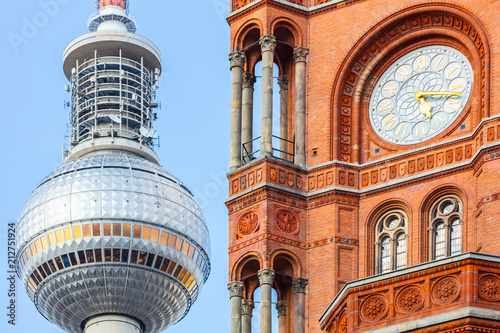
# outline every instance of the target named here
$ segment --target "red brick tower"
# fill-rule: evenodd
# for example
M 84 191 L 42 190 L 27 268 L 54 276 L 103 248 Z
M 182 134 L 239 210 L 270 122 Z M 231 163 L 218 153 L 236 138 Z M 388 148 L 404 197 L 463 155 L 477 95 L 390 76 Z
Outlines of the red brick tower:
M 494 107 L 498 100 L 495 62 L 500 44 L 498 37 L 500 2 L 471 0 L 347 0 L 260 0 L 252 1 L 232 0 L 228 19 L 231 29 L 231 64 L 232 78 L 230 188 L 226 203 L 229 210 L 229 285 L 231 301 L 231 333 L 250 333 L 253 302 L 261 301 L 261 333 L 271 333 L 271 289 L 278 293 L 279 333 L 359 332 L 380 329 L 393 332 L 499 331 L 500 289 L 500 229 L 497 221 L 500 214 L 500 114 Z M 262 62 L 260 121 L 261 133 L 254 133 L 255 67 Z M 279 122 L 279 133 L 273 133 L 272 121 Z M 253 294 L 260 286 L 261 300 L 255 300 Z M 273 109 L 273 100 L 280 99 L 280 109 Z M 280 89 L 272 89 L 277 78 Z

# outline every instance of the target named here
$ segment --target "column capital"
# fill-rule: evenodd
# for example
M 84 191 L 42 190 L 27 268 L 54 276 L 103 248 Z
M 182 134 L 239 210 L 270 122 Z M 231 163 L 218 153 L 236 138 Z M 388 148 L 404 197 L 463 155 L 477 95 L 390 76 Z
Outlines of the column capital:
M 287 312 L 287 302 L 285 301 L 278 301 L 276 305 L 276 308 L 278 312 L 278 317 L 282 316 L 286 316 Z
M 298 279 L 294 279 L 292 283 L 292 286 L 294 290 L 295 294 L 300 293 L 305 293 L 306 291 L 306 287 L 308 284 L 308 280 L 306 279 L 300 278 L 296 278 Z
M 242 302 L 241 309 L 242 315 L 252 315 L 252 312 L 255 306 L 253 300 L 245 299 L 243 299 Z
M 243 295 L 244 286 L 242 282 L 236 281 L 228 284 L 228 289 L 230 293 L 230 298 L 237 297 L 242 297 Z
M 256 81 L 256 77 L 255 74 L 251 73 L 244 73 L 243 76 L 243 88 L 253 88 L 254 85 Z
M 275 276 L 275 272 L 273 270 L 266 268 L 265 269 L 259 270 L 258 273 L 258 277 L 260 285 L 261 286 L 266 284 L 271 285 L 273 284 Z
M 288 90 L 289 88 L 289 76 L 287 75 L 282 75 L 278 77 L 278 84 L 281 90 Z
M 237 51 L 229 54 L 230 67 L 231 69 L 234 67 L 239 67 L 243 68 L 243 67 L 245 63 L 245 55 L 243 52 Z
M 293 55 L 295 62 L 295 63 L 302 62 L 307 62 L 307 57 L 309 54 L 309 49 L 302 47 L 298 47 L 293 50 Z
M 261 38 L 260 37 L 259 43 L 261 47 L 262 52 L 264 52 L 269 51 L 274 53 L 274 52 L 276 45 L 276 37 L 270 35 L 266 35 Z

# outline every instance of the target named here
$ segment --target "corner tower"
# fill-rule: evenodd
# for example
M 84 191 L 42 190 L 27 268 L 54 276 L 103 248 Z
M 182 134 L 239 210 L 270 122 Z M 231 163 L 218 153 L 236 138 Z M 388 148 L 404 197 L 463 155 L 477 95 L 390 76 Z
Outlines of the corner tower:
M 500 307 L 499 232 L 497 217 L 500 210 L 500 116 L 494 76 L 499 44 L 492 32 L 500 28 L 500 21 L 489 14 L 500 11 L 500 3 L 467 0 L 405 1 L 364 0 L 231 0 L 231 12 L 227 17 L 231 30 L 230 65 L 232 76 L 231 133 L 229 188 L 229 266 L 232 332 L 251 333 L 252 303 L 260 301 L 260 332 L 270 333 L 273 319 L 279 322 L 279 333 L 411 332 L 432 332 L 497 330 Z M 271 317 L 272 289 L 277 295 L 278 318 Z M 259 87 L 263 96 L 254 96 L 254 86 Z M 254 297 L 260 287 L 260 300 Z
M 96 12 L 89 21 L 89 33 L 75 39 L 63 51 L 64 72 L 71 84 L 72 103 L 70 116 L 72 128 L 70 143 L 63 165 L 39 184 L 23 208 L 17 227 L 17 270 L 21 281 L 40 313 L 67 332 L 159 332 L 178 322 L 186 315 L 210 273 L 210 244 L 209 233 L 201 210 L 190 191 L 178 180 L 160 166 L 159 159 L 153 149 L 157 135 L 152 126 L 156 116 L 155 92 L 158 87 L 161 70 L 161 54 L 150 40 L 135 34 L 137 24 L 129 12 L 129 1 L 96 0 Z

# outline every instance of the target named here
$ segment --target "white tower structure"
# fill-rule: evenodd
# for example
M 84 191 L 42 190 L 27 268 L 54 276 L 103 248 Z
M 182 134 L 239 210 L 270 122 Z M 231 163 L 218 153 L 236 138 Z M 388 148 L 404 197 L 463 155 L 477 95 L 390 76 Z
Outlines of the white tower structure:
M 75 39 L 64 50 L 64 71 L 71 84 L 72 102 L 71 111 L 72 133 L 64 164 L 38 185 L 24 206 L 17 227 L 17 271 L 24 287 L 42 315 L 67 332 L 105 333 L 159 332 L 178 322 L 186 315 L 210 273 L 210 246 L 209 233 L 201 210 L 190 191 L 178 180 L 159 165 L 159 160 L 153 149 L 153 140 L 157 137 L 153 127 L 157 105 L 154 101 L 161 71 L 161 54 L 150 40 L 135 34 L 136 23 L 128 11 L 128 0 L 98 0 L 96 4 L 97 13 L 89 20 L 89 33 Z

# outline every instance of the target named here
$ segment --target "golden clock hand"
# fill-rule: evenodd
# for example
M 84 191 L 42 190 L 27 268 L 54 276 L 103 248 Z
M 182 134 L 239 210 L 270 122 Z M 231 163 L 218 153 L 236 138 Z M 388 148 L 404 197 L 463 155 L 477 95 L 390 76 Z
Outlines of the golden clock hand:
M 421 102 L 420 111 L 423 115 L 424 114 L 429 118 L 431 118 L 432 115 L 431 112 L 432 107 L 430 103 L 426 102 L 425 97 L 419 95 L 418 98 L 416 93 L 416 95 L 417 99 Z M 419 93 L 420 91 L 416 92 Z
M 424 97 L 425 96 L 442 95 L 446 95 L 457 96 L 461 95 L 461 92 L 443 91 L 420 91 L 420 90 L 415 93 L 415 97 L 420 100 L 420 98 Z

